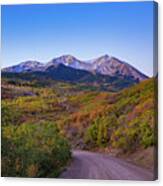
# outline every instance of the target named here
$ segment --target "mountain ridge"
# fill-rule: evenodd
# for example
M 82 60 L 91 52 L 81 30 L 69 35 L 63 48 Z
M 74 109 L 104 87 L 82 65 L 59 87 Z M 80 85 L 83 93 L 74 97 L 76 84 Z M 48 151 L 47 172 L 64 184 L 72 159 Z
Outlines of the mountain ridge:
M 53 59 L 45 64 L 38 61 L 29 60 L 18 64 L 13 66 L 7 67 L 2 69 L 2 72 L 12 72 L 16 73 L 27 72 L 34 72 L 39 71 L 43 72 L 47 70 L 50 67 L 56 67 L 56 69 L 59 64 L 62 64 L 67 67 L 70 67 L 77 70 L 84 70 L 94 74 L 99 74 L 114 77 L 118 75 L 127 77 L 131 77 L 136 80 L 141 81 L 147 79 L 148 77 L 137 69 L 131 65 L 117 58 L 110 56 L 106 54 L 106 55 L 101 56 L 90 61 L 82 61 L 71 55 L 63 55 L 59 57 Z

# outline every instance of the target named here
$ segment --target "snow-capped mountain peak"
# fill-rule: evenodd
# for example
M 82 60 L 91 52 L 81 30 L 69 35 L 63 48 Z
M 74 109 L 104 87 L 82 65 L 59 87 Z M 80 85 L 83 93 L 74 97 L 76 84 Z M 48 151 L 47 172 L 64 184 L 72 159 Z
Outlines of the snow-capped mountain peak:
M 99 74 L 111 76 L 113 77 L 118 75 L 119 76 L 123 76 L 132 78 L 139 81 L 143 80 L 147 78 L 148 77 L 127 63 L 120 60 L 114 57 L 107 55 L 107 54 L 92 60 L 88 61 L 82 61 L 78 59 L 71 55 L 64 55 L 57 58 L 52 59 L 50 62 L 44 64 L 37 61 L 27 61 L 11 67 L 5 68 L 1 71 L 10 72 L 17 72 L 15 73 L 34 71 L 46 71 L 49 67 L 53 67 L 57 68 L 59 64 L 79 70 L 83 70 Z
M 43 69 L 44 65 L 44 64 L 37 61 L 36 61 L 28 60 L 30 61 L 26 61 L 21 63 L 20 64 L 9 67 L 3 69 L 3 71 L 10 72 L 14 72 L 18 73 L 22 72 L 35 71 L 39 71 Z

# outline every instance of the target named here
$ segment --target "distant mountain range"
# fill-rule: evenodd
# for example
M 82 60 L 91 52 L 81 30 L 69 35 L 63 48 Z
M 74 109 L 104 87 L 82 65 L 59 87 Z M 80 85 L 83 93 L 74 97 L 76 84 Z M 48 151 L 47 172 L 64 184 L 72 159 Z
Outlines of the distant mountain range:
M 111 57 L 107 55 L 102 56 L 98 58 L 88 61 L 82 61 L 70 55 L 64 55 L 57 58 L 52 59 L 51 61 L 44 64 L 37 61 L 29 61 L 23 62 L 17 65 L 9 67 L 2 69 L 2 77 L 8 77 L 13 79 L 17 79 L 31 81 L 36 81 L 40 84 L 47 86 L 51 83 L 55 83 L 54 80 L 63 82 L 74 83 L 81 87 L 81 86 L 87 89 L 91 89 L 107 91 L 111 91 L 115 92 L 138 83 L 143 80 L 147 79 L 148 77 L 127 63 L 120 60 L 114 57 Z
M 98 76 L 105 78 L 108 77 L 112 78 L 117 77 L 132 79 L 134 81 L 138 81 L 138 82 L 148 78 L 147 76 L 129 64 L 114 57 L 111 57 L 107 55 L 102 56 L 98 58 L 88 61 L 83 61 L 79 60 L 73 56 L 69 55 L 63 55 L 63 56 L 56 58 L 53 59 L 49 62 L 45 64 L 41 63 L 37 61 L 26 61 L 14 66 L 9 67 L 2 69 L 2 72 L 15 73 L 34 72 L 38 72 L 49 73 L 54 76 L 57 74 L 56 79 L 59 76 L 65 76 L 60 79 L 66 79 L 66 76 L 71 76 L 71 75 L 76 77 L 78 75 L 81 79 L 82 77 L 81 76 L 92 76 L 92 78 Z

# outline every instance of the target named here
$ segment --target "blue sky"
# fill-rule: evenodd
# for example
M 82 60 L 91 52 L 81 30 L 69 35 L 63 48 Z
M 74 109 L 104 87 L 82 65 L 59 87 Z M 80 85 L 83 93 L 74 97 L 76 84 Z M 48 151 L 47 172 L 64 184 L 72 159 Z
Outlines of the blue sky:
M 2 67 L 13 65 L 28 60 L 37 60 L 43 62 L 47 62 L 53 58 L 66 54 L 70 54 L 82 60 L 88 60 L 106 54 L 116 57 L 127 62 L 151 77 L 153 73 L 153 3 L 151 2 L 130 2 L 128 3 L 114 3 L 66 4 L 28 5 L 10 5 L 2 6 L 2 61 L 3 59 Z

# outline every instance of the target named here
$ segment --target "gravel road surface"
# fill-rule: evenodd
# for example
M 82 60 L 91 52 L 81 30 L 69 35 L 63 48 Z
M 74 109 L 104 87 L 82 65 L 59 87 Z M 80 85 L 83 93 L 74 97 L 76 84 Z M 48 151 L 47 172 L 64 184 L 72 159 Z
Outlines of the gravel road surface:
M 73 159 L 70 165 L 60 176 L 60 178 L 75 179 L 97 179 L 118 180 L 153 180 L 153 176 L 152 172 L 127 162 L 121 159 L 116 158 L 105 154 L 89 152 L 87 151 L 82 151 L 76 150 L 78 151 L 73 151 Z

